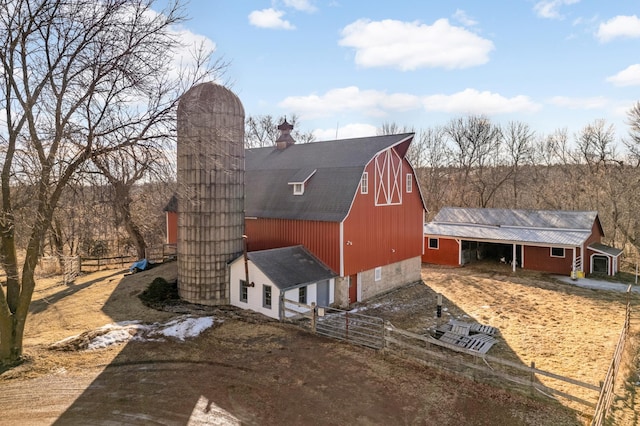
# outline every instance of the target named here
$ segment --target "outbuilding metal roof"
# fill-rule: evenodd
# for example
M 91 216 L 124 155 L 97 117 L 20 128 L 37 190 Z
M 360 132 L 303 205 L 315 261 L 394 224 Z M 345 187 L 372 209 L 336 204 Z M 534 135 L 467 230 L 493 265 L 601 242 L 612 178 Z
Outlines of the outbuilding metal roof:
M 273 147 L 250 149 L 245 150 L 245 215 L 249 217 L 262 217 L 286 219 L 312 220 L 340 222 L 347 216 L 366 165 L 380 152 L 403 143 L 409 143 L 413 137 L 413 133 L 318 142 L 292 145 L 280 150 Z M 304 195 L 294 195 L 290 183 L 298 182 L 306 177 Z
M 582 245 L 591 234 L 592 226 L 597 219 L 597 212 L 589 211 L 563 211 L 463 208 L 443 208 L 436 216 L 433 221 L 425 225 L 424 229 L 425 235 L 447 237 L 478 241 L 488 241 L 573 247 Z
M 293 246 L 273 249 L 249 252 L 247 255 L 249 260 L 255 264 L 273 283 L 277 287 L 282 290 L 330 279 L 337 275 L 312 254 L 302 245 Z

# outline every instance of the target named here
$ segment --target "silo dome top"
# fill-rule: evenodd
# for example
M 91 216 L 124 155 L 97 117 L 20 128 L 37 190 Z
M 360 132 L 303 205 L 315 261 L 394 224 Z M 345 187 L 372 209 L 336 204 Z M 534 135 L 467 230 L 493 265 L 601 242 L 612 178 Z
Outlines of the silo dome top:
M 178 107 L 178 113 L 190 111 L 190 112 L 213 113 L 236 115 L 242 115 L 244 118 L 244 109 L 240 100 L 233 92 L 221 85 L 211 82 L 205 82 L 193 87 L 181 96 Z

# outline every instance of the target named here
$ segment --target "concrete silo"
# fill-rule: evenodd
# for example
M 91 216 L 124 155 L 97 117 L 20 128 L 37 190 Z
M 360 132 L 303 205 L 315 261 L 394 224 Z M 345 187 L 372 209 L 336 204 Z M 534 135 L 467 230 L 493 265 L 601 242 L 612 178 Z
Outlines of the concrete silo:
M 226 264 L 243 252 L 244 211 L 244 109 L 238 97 L 222 86 L 209 82 L 194 87 L 182 96 L 179 102 L 177 114 L 177 141 L 178 229 L 178 289 L 180 297 L 189 302 L 208 305 L 229 304 L 229 287 Z

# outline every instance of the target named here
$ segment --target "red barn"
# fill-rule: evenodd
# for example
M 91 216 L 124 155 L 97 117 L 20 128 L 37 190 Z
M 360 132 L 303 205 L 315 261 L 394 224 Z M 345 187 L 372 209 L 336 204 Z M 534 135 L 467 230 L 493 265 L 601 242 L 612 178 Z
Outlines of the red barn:
M 335 285 L 335 302 L 342 305 L 365 299 L 403 284 L 419 280 L 423 245 L 422 234 L 425 208 L 414 170 L 405 157 L 415 134 L 410 133 L 300 144 L 295 144 L 290 135 L 291 126 L 285 121 L 279 128 L 282 133 L 275 146 L 245 150 L 245 232 L 248 238 L 248 250 L 253 251 L 297 245 L 304 246 L 338 275 Z
M 424 226 L 425 251 L 422 257 L 422 262 L 458 266 L 485 259 L 511 264 L 514 271 L 517 267 L 564 275 L 598 273 L 614 275 L 619 271 L 619 258 L 623 251 L 600 243 L 604 233 L 596 211 L 557 211 L 467 208 L 443 208 L 432 221 Z

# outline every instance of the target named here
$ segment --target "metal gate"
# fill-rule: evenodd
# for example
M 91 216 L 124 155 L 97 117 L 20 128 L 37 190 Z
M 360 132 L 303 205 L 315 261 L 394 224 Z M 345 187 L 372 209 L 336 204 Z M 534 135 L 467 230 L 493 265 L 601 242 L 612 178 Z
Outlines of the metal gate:
M 327 307 L 319 307 L 316 309 L 317 317 L 315 324 L 315 330 L 317 334 L 332 338 L 367 347 L 378 349 L 384 348 L 384 319 Z

